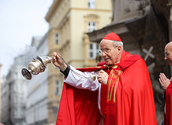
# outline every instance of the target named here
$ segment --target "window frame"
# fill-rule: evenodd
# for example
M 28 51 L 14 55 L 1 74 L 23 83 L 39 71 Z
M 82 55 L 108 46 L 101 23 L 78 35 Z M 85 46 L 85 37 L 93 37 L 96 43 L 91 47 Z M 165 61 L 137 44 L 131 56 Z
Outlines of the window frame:
M 98 57 L 100 54 L 99 53 L 100 49 L 100 45 L 97 43 L 89 43 L 88 46 L 88 58 L 91 60 L 95 59 L 97 55 Z M 90 45 L 92 45 L 92 48 L 90 48 Z M 89 55 L 92 53 L 92 56 Z
M 88 8 L 91 9 L 95 9 L 95 0 L 87 0 L 88 4 Z
M 87 28 L 88 32 L 93 32 L 91 31 L 97 30 L 97 23 L 94 21 L 88 21 L 87 26 Z

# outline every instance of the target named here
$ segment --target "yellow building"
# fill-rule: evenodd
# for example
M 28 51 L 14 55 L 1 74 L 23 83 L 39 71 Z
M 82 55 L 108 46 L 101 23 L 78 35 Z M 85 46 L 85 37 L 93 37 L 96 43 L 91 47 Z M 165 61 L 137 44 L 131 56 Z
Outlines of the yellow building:
M 64 59 L 67 63 L 77 68 L 82 67 L 87 67 L 96 66 L 96 62 L 95 59 L 98 54 L 99 49 L 99 45 L 95 43 L 90 42 L 88 36 L 85 34 L 88 32 L 92 32 L 93 30 L 97 30 L 102 28 L 111 23 L 112 16 L 111 5 L 111 0 L 58 0 L 54 0 L 45 18 L 49 24 L 48 39 L 48 45 L 49 55 L 53 55 L 54 52 L 58 52 Z M 48 123 L 55 123 L 57 115 L 63 84 L 63 80 L 64 76 L 60 73 L 59 69 L 53 65 L 48 65 L 49 74 L 48 83 L 48 102 Z

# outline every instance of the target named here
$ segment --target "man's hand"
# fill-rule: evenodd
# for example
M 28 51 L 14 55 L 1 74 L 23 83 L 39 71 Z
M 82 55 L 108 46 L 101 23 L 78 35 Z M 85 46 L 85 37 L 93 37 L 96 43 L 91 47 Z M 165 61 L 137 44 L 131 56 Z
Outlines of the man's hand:
M 60 56 L 58 56 L 58 55 L 55 51 L 53 59 L 53 64 L 57 67 L 62 71 L 64 71 L 67 67 L 67 66 Z
M 99 82 L 105 84 L 103 85 L 107 85 L 108 76 L 109 76 L 105 71 L 101 70 L 100 71 L 98 74 L 98 78 L 97 76 Z
M 171 81 L 166 77 L 164 73 L 160 73 L 159 77 L 159 81 L 163 89 L 166 90 L 169 85 Z

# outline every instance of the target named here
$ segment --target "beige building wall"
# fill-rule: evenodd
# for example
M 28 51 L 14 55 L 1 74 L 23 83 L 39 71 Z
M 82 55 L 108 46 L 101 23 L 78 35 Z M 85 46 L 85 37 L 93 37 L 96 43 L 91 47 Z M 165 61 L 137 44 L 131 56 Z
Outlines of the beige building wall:
M 89 55 L 88 47 L 90 42 L 87 35 L 84 33 L 88 32 L 88 22 L 91 21 L 96 22 L 96 29 L 100 29 L 105 26 L 109 24 L 110 24 L 112 18 L 111 5 L 111 0 L 107 0 L 106 2 L 103 0 L 95 0 L 95 9 L 89 9 L 88 6 L 88 1 L 86 0 L 54 0 L 54 1 L 47 14 L 45 18 L 48 23 L 49 23 L 48 42 L 49 55 L 53 55 L 54 52 L 58 52 L 64 59 L 67 63 L 77 68 L 80 67 L 96 66 L 96 63 L 94 59 L 88 59 Z M 56 109 L 58 110 L 59 105 L 60 101 L 63 84 L 64 77 L 60 72 L 58 68 L 57 68 L 52 64 L 50 64 L 48 68 L 49 72 L 48 85 L 48 108 L 49 112 L 48 117 L 48 123 L 54 123 L 55 125 L 57 114 Z M 60 34 L 59 35 L 59 44 L 56 44 L 56 33 Z M 57 84 L 57 81 L 59 81 L 59 84 Z

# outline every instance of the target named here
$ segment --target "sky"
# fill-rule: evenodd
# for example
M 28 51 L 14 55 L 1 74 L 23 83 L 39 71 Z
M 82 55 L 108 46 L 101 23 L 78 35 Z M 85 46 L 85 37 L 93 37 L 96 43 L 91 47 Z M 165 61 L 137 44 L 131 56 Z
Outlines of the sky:
M 2 78 L 3 76 L 7 75 L 9 69 L 11 64 L 13 64 L 14 58 L 21 54 L 20 50 L 24 50 L 27 45 L 31 45 L 31 41 L 33 36 L 44 36 L 48 31 L 49 25 L 48 27 L 48 22 L 46 22 L 45 17 L 50 7 L 53 2 L 53 0 L 0 0 L 0 64 L 2 65 L 0 73 L 1 73 L 0 77 Z

